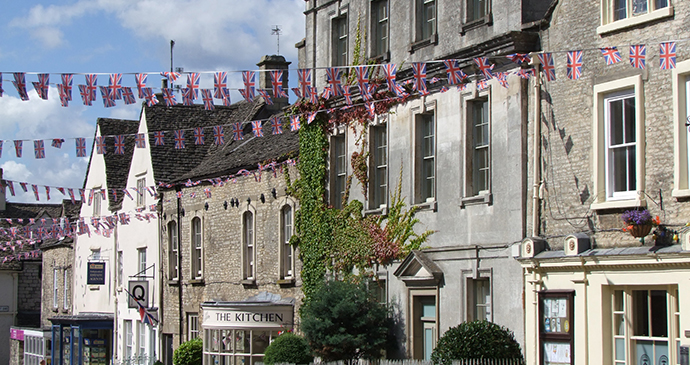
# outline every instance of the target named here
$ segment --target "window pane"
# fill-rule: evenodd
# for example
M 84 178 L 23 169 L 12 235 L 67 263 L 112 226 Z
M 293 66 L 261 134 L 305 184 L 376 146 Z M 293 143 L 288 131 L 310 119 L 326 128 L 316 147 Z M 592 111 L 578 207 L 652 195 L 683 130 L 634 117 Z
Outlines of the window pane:
M 647 0 L 632 0 L 632 12 L 633 16 L 644 14 L 646 14 L 648 9 Z
M 649 325 L 648 294 L 648 290 L 635 290 L 632 292 L 633 310 L 633 335 L 638 336 L 649 336 Z
M 635 102 L 634 98 L 628 98 L 624 100 L 625 116 L 624 129 L 625 127 L 625 143 L 634 143 L 636 139 L 635 130 L 636 123 L 635 116 Z
M 614 100 L 609 103 L 609 121 L 610 145 L 618 145 L 623 143 L 624 139 L 623 132 L 624 134 L 623 121 L 623 106 L 622 108 L 623 100 Z
M 668 6 L 668 0 L 656 0 L 655 3 L 655 9 L 659 9 L 664 8 Z
M 615 341 L 615 360 L 624 361 L 625 359 L 625 339 L 621 338 L 616 338 Z
M 651 310 L 650 314 L 652 322 L 652 336 L 657 337 L 665 337 L 668 335 L 667 326 L 667 298 L 666 291 L 662 290 L 652 290 L 650 294 Z
M 618 20 L 627 18 L 626 11 L 626 4 L 627 0 L 613 0 L 613 16 L 614 20 Z

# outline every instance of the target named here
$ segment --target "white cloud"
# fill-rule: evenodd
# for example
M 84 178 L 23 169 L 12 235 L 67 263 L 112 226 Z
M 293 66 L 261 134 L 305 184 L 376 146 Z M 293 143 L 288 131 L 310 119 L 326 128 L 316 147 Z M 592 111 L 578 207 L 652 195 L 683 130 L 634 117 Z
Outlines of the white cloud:
M 48 48 L 55 48 L 62 47 L 65 42 L 63 36 L 63 32 L 57 28 L 53 27 L 40 27 L 32 30 L 31 34 L 32 38 L 36 39 L 41 43 Z

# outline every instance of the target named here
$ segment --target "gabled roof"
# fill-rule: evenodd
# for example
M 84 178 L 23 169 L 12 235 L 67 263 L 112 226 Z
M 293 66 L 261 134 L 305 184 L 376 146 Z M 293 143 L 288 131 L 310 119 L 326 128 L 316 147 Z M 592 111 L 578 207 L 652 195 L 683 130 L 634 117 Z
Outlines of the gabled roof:
M 436 263 L 427 256 L 423 251 L 413 250 L 403 261 L 394 273 L 394 275 L 402 280 L 409 286 L 416 285 L 439 285 L 443 279 L 443 272 Z
M 135 136 L 138 130 L 139 121 L 105 118 L 99 118 L 97 122 L 102 136 L 116 136 L 125 135 L 125 154 L 115 154 L 115 138 L 109 137 L 105 139 L 106 145 L 106 152 L 104 155 L 106 170 L 106 181 L 109 189 L 115 188 L 121 189 L 126 187 L 129 171 L 134 150 Z M 113 195 L 108 190 L 109 206 L 109 211 L 115 211 L 121 209 L 124 194 L 121 190 L 117 190 L 117 195 Z

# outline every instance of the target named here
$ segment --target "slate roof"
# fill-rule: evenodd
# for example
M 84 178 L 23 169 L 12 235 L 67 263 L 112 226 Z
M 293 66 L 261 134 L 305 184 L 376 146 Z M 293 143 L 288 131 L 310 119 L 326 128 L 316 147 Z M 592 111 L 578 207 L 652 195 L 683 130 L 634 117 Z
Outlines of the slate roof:
M 139 121 L 105 118 L 99 118 L 97 122 L 102 136 L 114 136 L 125 135 L 125 154 L 115 154 L 115 139 L 112 137 L 106 138 L 106 151 L 104 157 L 106 168 L 106 179 L 108 189 L 114 188 L 121 189 L 127 187 L 127 181 L 132 158 L 134 150 L 135 138 L 139 125 Z M 120 189 L 117 195 L 113 195 L 108 190 L 109 206 L 109 211 L 115 211 L 121 209 L 124 194 Z

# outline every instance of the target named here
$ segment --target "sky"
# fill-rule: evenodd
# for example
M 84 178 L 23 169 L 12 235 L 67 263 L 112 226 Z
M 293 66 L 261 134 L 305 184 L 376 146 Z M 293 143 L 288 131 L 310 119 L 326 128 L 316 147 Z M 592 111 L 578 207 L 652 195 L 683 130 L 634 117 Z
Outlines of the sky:
M 280 53 L 297 68 L 297 52 L 294 45 L 304 37 L 304 0 L 38 0 L 0 0 L 3 10 L 0 15 L 0 69 L 4 93 L 0 100 L 0 138 L 3 142 L 0 166 L 4 172 L 4 179 L 54 187 L 80 188 L 83 184 L 89 158 L 76 158 L 74 137 L 87 137 L 87 148 L 91 147 L 98 117 L 139 120 L 141 102 L 126 106 L 120 99 L 115 107 L 104 109 L 100 94 L 92 106 L 83 106 L 77 86 L 85 83 L 83 75 L 74 75 L 72 100 L 67 108 L 61 106 L 56 85 L 62 73 L 149 73 L 147 86 L 160 87 L 160 71 L 170 71 L 170 41 L 174 40 L 174 68 L 183 67 L 185 72 L 228 71 L 228 88 L 242 88 L 241 73 L 231 71 L 254 70 L 262 56 L 277 54 L 277 36 L 271 33 L 276 24 L 281 28 Z M 50 73 L 49 100 L 41 100 L 30 83 L 38 81 L 36 73 Z M 25 72 L 29 101 L 21 101 L 12 82 L 12 72 Z M 25 193 L 15 185 L 16 197 L 6 192 L 8 202 L 35 202 L 33 192 Z M 45 159 L 35 159 L 32 140 L 45 139 Z M 201 74 L 200 88 L 213 88 L 213 74 Z M 67 197 L 52 189 L 51 201 L 41 194 L 41 202 L 57 203 Z M 13 140 L 23 139 L 23 157 L 16 158 Z M 135 86 L 134 75 L 123 75 L 123 86 Z M 65 142 L 60 149 L 50 147 L 50 140 L 61 137 Z M 108 85 L 108 75 L 98 75 L 98 85 Z M 240 100 L 240 94 L 235 91 L 230 95 L 233 102 Z M 293 70 L 290 80 L 291 85 L 297 78 Z M 187 82 L 184 74 L 180 82 Z

